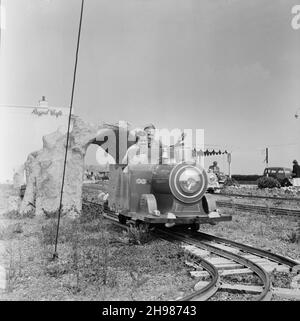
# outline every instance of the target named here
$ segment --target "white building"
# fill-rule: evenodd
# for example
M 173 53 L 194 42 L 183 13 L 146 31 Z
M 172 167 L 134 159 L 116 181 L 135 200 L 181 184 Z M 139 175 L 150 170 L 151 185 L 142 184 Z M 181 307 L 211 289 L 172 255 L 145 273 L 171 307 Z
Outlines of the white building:
M 0 106 L 0 149 L 1 153 L 0 160 L 0 183 L 12 182 L 14 173 L 19 170 L 26 160 L 29 153 L 36 151 L 42 148 L 42 137 L 55 131 L 59 128 L 63 131 L 66 131 L 68 122 L 69 108 L 53 107 L 48 107 L 47 102 L 43 96 L 37 107 L 33 106 Z

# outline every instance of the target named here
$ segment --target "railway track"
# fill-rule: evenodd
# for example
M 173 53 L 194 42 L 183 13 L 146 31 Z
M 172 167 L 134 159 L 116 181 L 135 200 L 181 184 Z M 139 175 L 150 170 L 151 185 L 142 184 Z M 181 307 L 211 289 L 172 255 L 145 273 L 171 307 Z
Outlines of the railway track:
M 300 210 L 283 208 L 265 206 L 249 204 L 244 204 L 234 203 L 230 201 L 223 201 L 219 200 L 215 202 L 219 208 L 228 209 L 234 209 L 240 211 L 255 213 L 259 212 L 259 213 L 267 215 L 278 215 L 289 216 L 300 217 Z
M 195 252 L 197 257 L 194 263 L 202 267 L 206 271 L 201 271 L 203 276 L 205 275 L 210 276 L 210 282 L 202 284 L 195 292 L 181 299 L 186 301 L 191 300 L 207 300 L 213 296 L 220 288 L 220 270 L 222 275 L 239 274 L 256 274 L 260 279 L 262 283 L 261 292 L 254 298 L 257 300 L 270 300 L 272 295 L 271 288 L 271 283 L 269 273 L 275 270 L 287 272 L 298 266 L 299 263 L 291 259 L 247 245 L 239 243 L 212 235 L 200 232 L 193 232 L 189 230 L 182 232 L 175 229 L 156 228 L 153 233 L 158 237 L 172 241 L 182 242 L 196 248 Z M 124 228 L 129 228 L 119 223 L 117 215 L 114 212 L 104 213 L 105 217 L 111 219 L 114 224 L 118 224 Z M 102 206 L 94 202 L 86 202 L 91 205 L 96 206 Z M 224 259 L 216 259 L 211 257 L 212 254 Z M 200 255 L 197 255 L 197 249 L 200 249 Z
M 226 250 L 210 243 L 204 242 L 199 238 L 194 237 L 194 233 L 192 236 L 188 234 L 184 233 L 180 233 L 172 231 L 168 231 L 164 229 L 158 229 L 158 236 L 162 233 L 167 235 L 167 236 L 183 242 L 189 244 L 206 251 L 208 257 L 210 254 L 217 255 L 226 259 L 229 264 L 233 262 L 238 263 L 242 267 L 246 267 L 258 276 L 263 284 L 263 288 L 261 293 L 254 299 L 258 301 L 265 300 L 270 300 L 272 296 L 271 289 L 271 284 L 270 277 L 266 270 L 260 266 L 256 263 L 247 258 L 232 252 L 233 251 Z M 209 258 L 206 260 L 211 263 Z
M 241 211 L 256 213 L 258 212 L 262 214 L 271 215 L 276 215 L 291 216 L 300 217 L 300 210 L 296 209 L 292 209 L 279 207 L 274 207 L 267 205 L 241 204 L 233 201 L 217 200 L 216 203 L 219 208 L 230 209 L 235 209 Z M 288 202 L 300 202 L 300 198 L 283 197 L 269 196 L 253 195 L 249 195 L 233 193 L 234 194 L 226 193 L 219 193 L 215 195 L 233 198 L 242 199 L 261 200 L 259 199 L 266 200 L 271 200 L 279 202 L 283 201 Z
M 282 201 L 293 201 L 300 202 L 300 198 L 281 197 L 270 196 L 252 195 L 239 194 L 235 193 L 234 194 L 224 193 L 219 193 L 215 195 L 218 195 L 230 197 L 251 198 L 256 199 L 266 199 Z
M 235 260 L 234 256 L 230 257 L 234 261 L 240 263 L 239 265 L 234 265 L 229 261 L 224 261 L 215 258 L 211 258 L 211 253 L 215 253 L 228 259 L 227 252 L 233 253 L 239 256 L 254 263 L 269 274 L 275 271 L 280 272 L 292 272 L 299 273 L 300 269 L 300 263 L 292 259 L 267 251 L 227 239 L 201 232 L 188 231 L 188 233 L 174 232 L 184 238 L 184 242 L 188 242 L 191 244 L 195 244 L 198 248 L 198 244 L 194 242 L 198 240 L 201 244 L 200 247 L 205 248 L 206 252 L 201 251 L 201 256 L 210 262 L 216 265 L 221 272 L 219 276 L 225 276 L 238 274 L 241 275 L 256 273 L 264 283 L 263 289 L 266 291 L 261 293 L 257 300 L 266 300 L 270 299 L 272 293 L 300 300 L 300 291 L 291 289 L 290 291 L 287 289 L 275 288 L 271 289 L 271 285 L 265 277 L 266 275 L 261 272 L 256 271 L 253 267 L 247 268 L 247 261 L 245 265 L 242 261 Z M 242 286 L 232 287 L 224 284 L 223 289 L 233 291 L 252 291 L 253 293 L 258 293 L 261 287 Z M 215 252 L 210 252 L 210 246 L 216 247 L 222 251 Z M 201 271 L 195 274 L 199 277 L 204 277 L 206 273 Z M 267 287 L 269 287 L 269 293 L 267 293 Z M 206 282 L 199 282 L 203 285 Z

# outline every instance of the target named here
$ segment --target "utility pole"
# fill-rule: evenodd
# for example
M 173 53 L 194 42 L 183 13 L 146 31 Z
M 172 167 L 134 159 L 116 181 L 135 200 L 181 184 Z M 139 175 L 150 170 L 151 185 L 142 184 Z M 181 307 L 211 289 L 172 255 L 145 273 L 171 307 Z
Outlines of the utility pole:
M 298 219 L 298 226 L 296 232 L 296 241 L 299 245 L 300 243 L 300 216 Z M 297 120 L 299 118 L 299 114 L 298 113 L 300 109 L 300 108 L 298 108 L 294 116 Z
M 269 161 L 268 147 L 267 149 L 266 147 L 266 158 L 265 159 L 266 163 L 266 167 L 268 167 Z M 267 171 L 267 176 L 269 176 L 268 173 Z
M 231 177 L 231 153 L 229 153 L 227 154 L 228 168 L 228 172 L 230 179 Z

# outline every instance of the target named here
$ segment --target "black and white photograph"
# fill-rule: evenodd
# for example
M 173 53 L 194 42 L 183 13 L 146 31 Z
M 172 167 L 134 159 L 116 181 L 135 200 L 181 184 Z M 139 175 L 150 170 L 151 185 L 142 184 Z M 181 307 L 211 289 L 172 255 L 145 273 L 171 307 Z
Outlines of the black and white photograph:
M 214 301 L 209 309 L 223 302 L 236 301 L 300 301 L 300 0 L 0 0 L 0 301 L 81 301 L 96 302 L 96 315 L 103 318 L 174 317 L 200 318 L 205 301 Z

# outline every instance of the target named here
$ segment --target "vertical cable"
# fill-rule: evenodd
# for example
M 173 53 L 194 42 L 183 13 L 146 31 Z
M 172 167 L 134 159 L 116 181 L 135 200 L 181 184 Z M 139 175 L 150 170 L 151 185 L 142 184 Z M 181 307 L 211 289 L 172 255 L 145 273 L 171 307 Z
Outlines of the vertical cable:
M 84 0 L 82 0 L 81 3 L 81 8 L 79 25 L 77 43 L 76 54 L 74 70 L 73 76 L 73 80 L 71 98 L 70 106 L 68 123 L 67 136 L 65 153 L 63 171 L 60 198 L 57 227 L 55 243 L 55 247 L 54 251 L 53 258 L 54 259 L 58 258 L 57 247 L 58 238 L 60 221 L 62 205 L 62 200 L 63 192 L 65 177 L 66 166 L 68 149 L 69 139 L 69 134 L 70 128 L 71 118 L 73 103 L 74 93 L 76 78 L 77 67 L 79 48 L 81 31 L 83 12 L 84 4 Z

